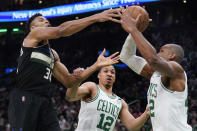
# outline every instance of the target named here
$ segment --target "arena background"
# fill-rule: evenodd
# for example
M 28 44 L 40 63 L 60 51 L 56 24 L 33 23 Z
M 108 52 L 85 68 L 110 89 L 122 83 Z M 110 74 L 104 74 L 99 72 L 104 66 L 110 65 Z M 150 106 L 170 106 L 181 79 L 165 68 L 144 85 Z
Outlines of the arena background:
M 166 0 L 166 1 L 147 3 L 144 4 L 150 16 L 153 20 L 145 32 L 142 34 L 158 49 L 164 44 L 173 42 L 182 45 L 185 51 L 185 57 L 182 65 L 186 71 L 188 76 L 189 93 L 188 97 L 189 115 L 188 123 L 193 127 L 193 131 L 197 131 L 197 45 L 197 18 L 194 9 L 195 8 L 194 1 L 188 0 Z M 96 60 L 100 51 L 106 48 L 109 54 L 110 54 L 116 51 L 120 51 L 126 37 L 127 37 L 127 33 L 122 29 L 120 25 L 112 22 L 106 22 L 104 23 L 97 23 L 90 26 L 84 30 L 72 36 L 49 41 L 51 45 L 58 53 L 62 62 L 66 65 L 70 72 L 77 67 L 87 67 L 94 63 Z M 20 48 L 23 39 L 25 35 L 25 22 L 10 22 L 8 23 L 0 23 L 0 125 L 0 131 L 10 131 L 7 115 L 7 108 L 9 100 L 9 91 L 13 88 L 17 62 L 17 57 L 19 56 Z M 136 118 L 145 111 L 146 101 L 146 93 L 149 85 L 149 81 L 137 75 L 127 67 L 125 67 L 121 62 L 116 65 L 117 77 L 113 90 L 116 94 L 125 99 L 129 105 L 130 111 Z M 54 79 L 52 81 L 56 88 L 51 90 L 54 96 L 53 99 L 56 105 L 62 131 L 73 131 L 77 124 L 77 117 L 80 106 L 80 102 L 69 103 L 64 99 L 66 89 Z M 38 9 L 60 5 L 82 2 L 84 0 L 7 0 L 3 0 L 0 5 L 0 11 L 7 11 L 33 9 Z M 49 19 L 53 26 L 58 25 L 65 21 L 75 19 L 82 18 L 99 12 L 92 12 L 67 16 L 52 18 Z M 118 131 L 128 131 L 127 130 L 118 119 L 115 130 Z M 151 131 L 151 123 L 149 120 L 140 131 Z M 96 72 L 87 81 L 93 81 L 97 82 Z M 2 29 L 7 29 L 7 32 L 1 30 Z

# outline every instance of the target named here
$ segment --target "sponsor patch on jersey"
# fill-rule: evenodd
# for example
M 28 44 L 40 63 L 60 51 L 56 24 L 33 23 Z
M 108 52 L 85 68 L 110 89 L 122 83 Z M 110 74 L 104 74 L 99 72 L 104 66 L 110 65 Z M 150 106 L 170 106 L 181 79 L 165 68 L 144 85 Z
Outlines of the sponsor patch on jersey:
M 48 56 L 42 53 L 38 52 L 32 52 L 31 57 L 31 59 L 32 61 L 40 63 L 52 68 L 53 68 L 52 59 Z

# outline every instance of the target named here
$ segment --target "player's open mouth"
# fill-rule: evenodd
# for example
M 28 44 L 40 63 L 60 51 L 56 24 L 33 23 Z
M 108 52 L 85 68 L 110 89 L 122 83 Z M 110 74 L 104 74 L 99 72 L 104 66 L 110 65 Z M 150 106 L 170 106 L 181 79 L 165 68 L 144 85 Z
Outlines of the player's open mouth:
M 107 78 L 108 83 L 109 82 L 112 82 L 112 79 L 111 78 Z

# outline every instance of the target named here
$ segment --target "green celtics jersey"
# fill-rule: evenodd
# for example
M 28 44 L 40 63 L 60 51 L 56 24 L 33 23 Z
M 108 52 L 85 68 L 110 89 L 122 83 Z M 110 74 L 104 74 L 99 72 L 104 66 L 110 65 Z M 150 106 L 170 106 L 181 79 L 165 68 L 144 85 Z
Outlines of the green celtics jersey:
M 122 99 L 115 95 L 113 96 L 109 96 L 99 85 L 97 86 L 98 90 L 96 95 L 91 101 L 85 102 L 86 101 L 81 101 L 81 106 L 80 110 L 79 115 L 78 127 L 77 127 L 76 131 L 113 131 L 116 121 L 119 115 L 120 111 L 122 107 Z
M 154 131 L 192 131 L 192 129 L 187 123 L 187 100 L 188 92 L 187 81 L 187 77 L 185 73 L 185 80 L 186 78 L 185 85 L 185 90 L 182 92 L 173 91 L 168 89 L 162 84 L 161 77 L 161 73 L 155 71 L 151 78 L 148 93 L 148 103 L 150 110 L 150 114 L 153 130 Z

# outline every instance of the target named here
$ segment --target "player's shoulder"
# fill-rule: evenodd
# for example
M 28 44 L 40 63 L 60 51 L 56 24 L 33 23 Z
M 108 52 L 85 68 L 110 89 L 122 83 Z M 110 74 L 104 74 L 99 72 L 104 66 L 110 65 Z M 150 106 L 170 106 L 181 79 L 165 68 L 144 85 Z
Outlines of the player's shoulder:
M 175 61 L 169 61 L 169 64 L 179 73 L 184 73 L 184 69 L 183 68 L 180 64 Z
M 97 84 L 94 82 L 89 81 L 84 83 L 80 86 L 82 86 L 92 89 L 96 89 L 97 88 Z
M 128 105 L 126 101 L 123 99 L 121 99 L 122 105 L 122 109 L 128 109 Z

